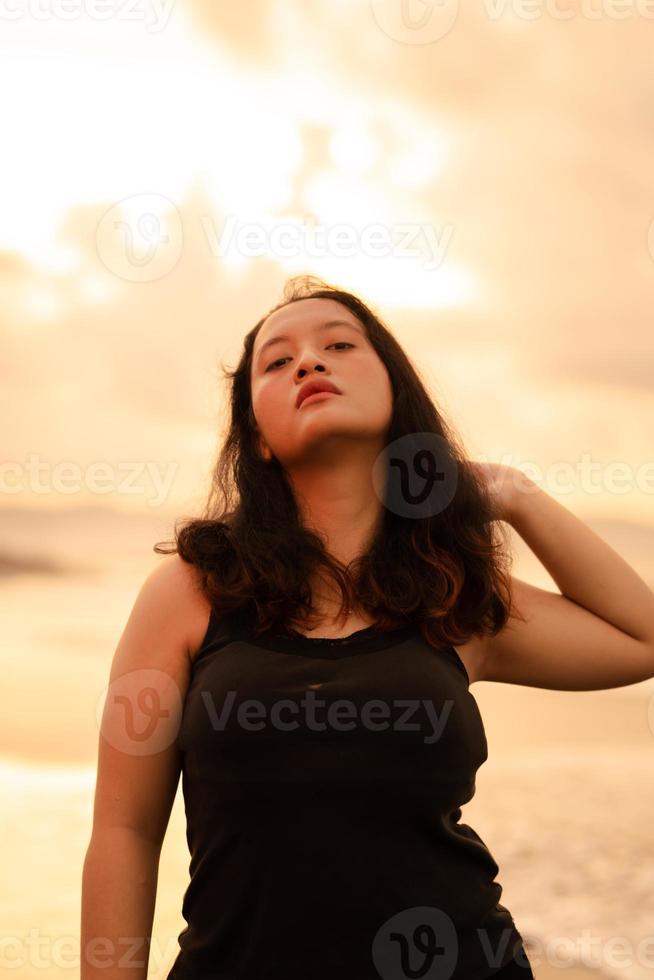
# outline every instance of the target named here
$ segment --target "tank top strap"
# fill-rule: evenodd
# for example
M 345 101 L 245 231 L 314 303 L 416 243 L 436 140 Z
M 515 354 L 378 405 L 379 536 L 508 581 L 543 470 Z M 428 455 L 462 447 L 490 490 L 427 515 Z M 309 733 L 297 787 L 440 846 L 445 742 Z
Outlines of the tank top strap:
M 212 605 L 205 633 L 201 643 L 193 658 L 193 667 L 209 652 L 225 644 L 235 637 L 238 631 L 234 627 L 234 617 L 218 610 Z
M 448 645 L 443 646 L 442 650 L 446 657 L 452 662 L 454 666 L 458 668 L 465 677 L 466 681 L 470 683 L 469 675 L 466 667 L 456 649 L 452 645 L 448 644 Z

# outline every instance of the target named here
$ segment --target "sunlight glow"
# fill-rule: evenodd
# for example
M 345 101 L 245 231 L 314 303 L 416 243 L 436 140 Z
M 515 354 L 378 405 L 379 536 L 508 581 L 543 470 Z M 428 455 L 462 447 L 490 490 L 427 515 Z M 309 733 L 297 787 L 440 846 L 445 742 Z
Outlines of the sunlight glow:
M 334 131 L 330 144 L 330 152 L 333 160 L 340 171 L 356 174 L 360 174 L 368 171 L 380 156 L 381 149 L 380 142 L 372 134 L 361 119 L 353 118 L 350 122 L 346 122 Z
M 0 49 L 0 83 L 21 95 L 5 105 L 5 134 L 8 145 L 20 145 L 22 153 L 4 156 L 4 180 L 0 186 L 0 247 L 18 251 L 48 274 L 67 275 L 80 269 L 74 247 L 56 240 L 71 207 L 105 206 L 105 215 L 118 206 L 137 229 L 142 200 L 170 199 L 181 206 L 191 186 L 203 186 L 216 209 L 201 220 L 215 225 L 217 215 L 268 230 L 264 254 L 284 268 L 308 266 L 325 275 L 346 269 L 353 285 L 379 288 L 389 299 L 439 306 L 468 302 L 474 293 L 472 270 L 446 263 L 425 270 L 419 257 L 366 255 L 358 244 L 349 259 L 332 250 L 313 251 L 307 235 L 294 251 L 276 247 L 269 237 L 284 215 L 312 214 L 324 230 L 343 222 L 357 232 L 379 223 L 393 236 L 400 222 L 434 222 L 417 193 L 442 173 L 452 148 L 445 130 L 401 100 L 383 103 L 369 92 L 353 92 L 317 63 L 309 77 L 295 55 L 306 54 L 306 25 L 302 18 L 277 10 L 276 30 L 285 30 L 287 58 L 277 77 L 263 84 L 262 76 L 210 42 L 176 6 L 163 32 L 149 35 L 147 26 L 81 16 L 72 22 L 31 18 L 9 22 Z M 61 302 L 44 288 L 32 294 L 25 311 L 37 320 L 55 318 Z M 107 278 L 86 276 L 78 288 L 82 302 L 99 302 L 111 296 Z M 234 249 L 215 256 L 229 270 L 243 269 L 257 255 Z M 317 145 L 326 155 L 308 160 L 308 138 L 322 129 L 325 135 Z M 43 161 L 47 156 L 48 180 L 43 181 Z M 116 38 L 121 39 L 120 60 L 116 55 Z
M 30 258 L 33 264 L 41 271 L 58 276 L 65 276 L 77 272 L 80 268 L 82 261 L 82 256 L 80 250 L 72 244 L 58 243 L 54 246 L 48 243 L 40 243 L 36 241 L 30 251 Z
M 53 322 L 64 312 L 64 304 L 55 292 L 42 285 L 34 284 L 23 294 L 22 311 L 28 319 L 39 322 Z
M 77 286 L 78 296 L 81 302 L 88 305 L 102 304 L 112 299 L 116 292 L 115 282 L 106 275 L 99 275 L 95 273 L 88 273 L 80 276 Z

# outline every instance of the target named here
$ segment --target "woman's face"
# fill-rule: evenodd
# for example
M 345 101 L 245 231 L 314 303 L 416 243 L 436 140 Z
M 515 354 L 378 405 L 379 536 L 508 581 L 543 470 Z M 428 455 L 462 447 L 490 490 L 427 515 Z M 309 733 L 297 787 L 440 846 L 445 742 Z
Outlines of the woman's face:
M 264 321 L 255 340 L 251 371 L 251 398 L 263 455 L 270 459 L 271 452 L 284 468 L 322 461 L 358 444 L 381 452 L 391 419 L 393 398 L 391 382 L 384 364 L 367 338 L 362 324 L 346 306 L 333 299 L 313 298 L 296 301 L 274 312 Z M 296 406 L 299 391 L 311 381 L 330 381 L 341 393 L 321 395 Z

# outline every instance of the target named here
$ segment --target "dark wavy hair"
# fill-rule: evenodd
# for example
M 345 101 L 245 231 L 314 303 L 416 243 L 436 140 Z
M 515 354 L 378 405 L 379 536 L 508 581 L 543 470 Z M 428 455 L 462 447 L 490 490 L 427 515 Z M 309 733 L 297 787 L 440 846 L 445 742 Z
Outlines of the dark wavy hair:
M 248 613 L 255 636 L 267 629 L 288 634 L 302 624 L 315 628 L 309 576 L 321 568 L 340 588 L 344 608 L 366 608 L 382 631 L 417 621 L 423 638 L 434 647 L 463 643 L 476 633 L 497 634 L 511 614 L 510 568 L 512 557 L 505 530 L 492 515 L 492 502 L 486 487 L 467 461 L 457 436 L 433 403 L 412 363 L 387 327 L 361 299 L 312 275 L 289 278 L 280 301 L 246 334 L 239 364 L 233 372 L 222 367 L 225 378 L 231 382 L 231 422 L 211 474 L 211 485 L 201 515 L 175 521 L 174 540 L 153 545 L 158 554 L 176 553 L 199 570 L 202 590 L 218 614 Z M 255 338 L 268 315 L 286 305 L 308 297 L 336 300 L 356 315 L 389 374 L 393 392 L 393 410 L 386 443 L 411 434 L 433 433 L 441 439 L 456 471 L 456 488 L 447 505 L 431 516 L 406 518 L 383 506 L 381 520 L 366 553 L 345 565 L 327 552 L 322 536 L 302 525 L 292 488 L 279 461 L 261 457 L 251 399 L 250 372 Z

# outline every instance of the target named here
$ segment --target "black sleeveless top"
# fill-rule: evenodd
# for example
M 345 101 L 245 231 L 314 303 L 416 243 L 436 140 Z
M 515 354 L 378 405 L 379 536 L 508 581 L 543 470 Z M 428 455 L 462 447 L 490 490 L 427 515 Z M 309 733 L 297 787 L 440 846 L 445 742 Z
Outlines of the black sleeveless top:
M 264 633 L 256 639 L 243 616 L 232 617 L 229 626 L 212 611 L 204 640 L 194 659 L 178 737 L 190 859 L 190 878 L 181 909 L 187 924 L 178 938 L 180 948 L 166 980 L 483 980 L 509 962 L 522 947 L 522 938 L 509 911 L 499 903 L 503 888 L 495 879 L 499 868 L 480 836 L 461 820 L 461 807 L 474 796 L 476 771 L 488 757 L 484 728 L 463 662 L 451 645 L 435 650 L 411 624 L 389 633 L 372 626 L 338 639 Z

